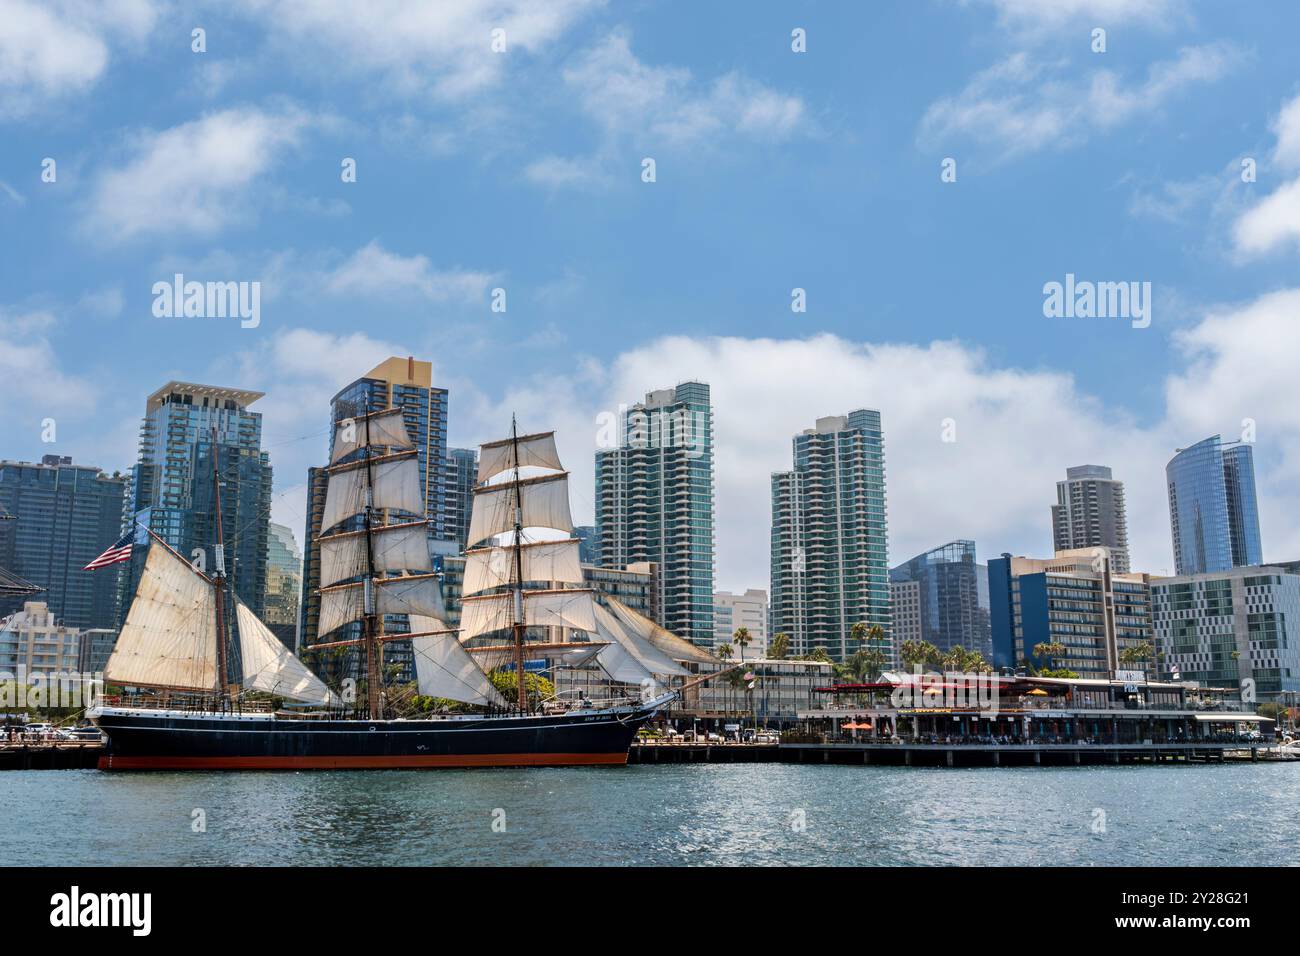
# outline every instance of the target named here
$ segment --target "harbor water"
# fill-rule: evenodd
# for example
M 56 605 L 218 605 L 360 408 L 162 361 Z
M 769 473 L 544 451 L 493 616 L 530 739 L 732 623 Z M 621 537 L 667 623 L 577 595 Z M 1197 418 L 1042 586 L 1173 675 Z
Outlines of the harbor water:
M 1279 865 L 1300 860 L 1300 763 L 1218 765 L 947 769 L 760 764 L 630 766 L 623 768 L 432 771 L 113 774 L 94 771 L 13 771 L 0 774 L 0 864 L 13 865 L 546 865 Z

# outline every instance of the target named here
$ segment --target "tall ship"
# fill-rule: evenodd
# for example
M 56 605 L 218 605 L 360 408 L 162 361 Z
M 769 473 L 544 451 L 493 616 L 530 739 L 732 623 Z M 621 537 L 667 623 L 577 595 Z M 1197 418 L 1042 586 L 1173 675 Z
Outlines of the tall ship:
M 679 640 L 612 601 L 599 606 L 583 581 L 564 470 L 551 432 L 520 435 L 512 420 L 511 437 L 482 445 L 470 526 L 459 628 L 448 627 L 441 581 L 433 566 L 426 521 L 389 520 L 389 515 L 425 513 L 417 456 L 399 408 L 388 408 L 335 422 L 321 537 L 320 635 L 360 625 L 360 635 L 313 645 L 313 649 L 355 648 L 366 676 L 331 690 L 228 587 L 221 527 L 219 482 L 214 455 L 215 569 L 209 576 L 152 533 L 139 585 L 104 675 L 107 683 L 130 689 L 118 697 L 100 697 L 87 713 L 109 739 L 99 767 L 109 770 L 406 768 L 624 765 L 636 731 L 677 696 L 656 679 L 685 672 L 653 643 Z M 529 692 L 529 663 L 539 658 L 600 667 L 614 683 L 637 685 L 640 694 L 599 700 L 543 700 Z M 384 689 L 384 646 L 394 640 L 410 641 L 418 693 L 459 712 L 397 717 Z M 386 616 L 406 617 L 407 630 L 386 634 Z

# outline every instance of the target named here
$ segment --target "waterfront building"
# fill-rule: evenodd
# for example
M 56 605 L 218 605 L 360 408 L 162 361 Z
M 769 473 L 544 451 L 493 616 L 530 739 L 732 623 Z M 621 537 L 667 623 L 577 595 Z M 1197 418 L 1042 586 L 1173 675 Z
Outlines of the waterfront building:
M 1260 564 L 1263 560 L 1251 445 L 1244 443 L 1224 443 L 1218 434 L 1177 452 L 1166 468 L 1173 548 L 1176 574 L 1180 576 Z
M 919 627 L 919 639 L 930 643 L 945 652 L 956 646 L 979 652 L 988 660 L 992 655 L 992 649 L 987 590 L 987 568 L 977 563 L 975 541 L 955 540 L 925 552 L 890 570 L 890 583 L 916 582 L 919 586 L 914 598 L 918 605 Z M 895 621 L 895 644 L 902 644 Z M 911 590 L 902 594 L 910 601 L 913 597 Z M 981 576 L 986 582 L 981 586 Z
M 291 529 L 272 522 L 269 527 L 268 543 L 266 608 L 263 621 L 289 650 L 295 650 L 302 582 L 302 557 Z
M 1150 574 L 1118 574 L 1111 569 L 1108 548 L 1059 551 L 1053 559 L 1039 559 L 1004 555 L 989 562 L 990 610 L 994 667 L 1011 668 L 1030 663 L 1038 667 L 1064 668 L 1086 678 L 1109 680 L 1122 665 L 1121 656 L 1127 648 L 1153 643 Z M 1037 656 L 1034 649 L 1039 644 L 1064 645 L 1065 653 L 1049 661 Z
M 458 536 L 466 531 L 463 496 L 448 493 L 449 455 L 446 444 L 448 391 L 432 384 L 432 362 L 392 356 L 334 394 L 329 411 L 330 443 L 326 456 L 332 461 L 335 422 L 391 407 L 401 407 L 406 431 L 415 446 L 426 511 L 421 514 L 388 513 L 388 520 L 427 520 L 431 552 L 462 549 Z M 318 633 L 320 564 L 316 540 L 323 531 L 359 530 L 363 523 L 360 515 L 334 529 L 321 528 L 328 474 L 325 468 L 311 468 L 308 473 L 308 509 L 304 547 L 300 643 L 304 648 L 326 640 L 326 635 Z M 331 650 L 319 664 L 327 680 L 358 679 L 361 656 L 355 647 L 337 653 Z M 409 641 L 389 641 L 384 644 L 384 661 L 395 681 L 404 682 L 414 679 L 414 665 Z M 360 638 L 362 622 L 353 622 L 329 634 L 329 642 Z M 406 615 L 388 615 L 384 627 L 388 634 L 406 630 Z M 341 465 L 360 457 L 360 451 L 354 451 L 338 460 Z
M 758 658 L 752 661 L 746 659 L 746 669 L 739 680 L 731 681 L 725 677 L 688 686 L 683 692 L 682 697 L 666 715 L 679 731 L 691 730 L 694 722 L 703 720 L 706 728 L 717 729 L 729 722 L 742 720 L 746 726 L 785 727 L 792 725 L 800 713 L 808 711 L 819 697 L 817 690 L 833 683 L 833 665 L 825 662 Z M 692 666 L 695 676 L 687 679 L 687 683 L 732 665 L 720 662 Z M 753 674 L 753 680 L 744 680 L 744 674 Z
M 1262 702 L 1278 695 L 1300 691 L 1300 573 L 1273 566 L 1249 566 L 1220 571 L 1153 579 L 1151 587 L 1155 638 L 1162 674 L 1173 679 L 1196 681 L 1205 686 L 1236 688 L 1252 680 L 1258 700 Z
M 920 580 L 902 580 L 890 582 L 892 634 L 895 652 L 906 643 L 923 641 L 921 584 Z M 893 660 L 893 664 L 897 665 L 897 660 Z
M 599 449 L 595 457 L 595 503 L 599 566 L 622 569 L 641 562 L 657 565 L 657 622 L 677 635 L 707 648 L 713 644 L 714 500 L 712 420 L 709 385 L 691 381 L 675 387 L 649 392 L 645 401 L 625 410 L 611 439 L 616 447 Z
M 771 584 L 770 631 L 789 634 L 792 657 L 821 649 L 841 663 L 858 649 L 850 637 L 853 624 L 879 625 L 886 635 L 881 650 L 892 656 L 890 595 L 887 547 L 884 452 L 880 413 L 860 408 L 845 415 L 818 419 L 815 427 L 793 437 L 793 470 L 772 475 Z
M 60 623 L 44 601 L 27 601 L 22 609 L 0 620 L 0 675 L 70 673 L 77 670 L 79 650 L 79 629 Z
M 446 539 L 456 541 L 461 552 L 465 550 L 474 497 L 473 489 L 477 483 L 478 449 L 452 448 L 447 451 L 447 472 L 445 489 Z
M 216 530 L 213 467 L 214 447 L 220 474 L 222 528 L 225 545 L 225 569 L 232 588 L 242 602 L 260 618 L 264 613 L 272 472 L 268 454 L 261 449 L 262 415 L 249 409 L 264 393 L 233 388 L 172 381 L 149 396 L 140 432 L 138 461 L 131 471 L 124 522 L 126 527 L 147 527 L 181 555 L 195 560 L 210 572 L 215 569 Z M 127 567 L 119 617 L 124 617 L 142 573 L 147 548 L 137 547 Z
M 102 674 L 106 668 L 108 660 L 115 646 L 118 635 L 118 630 L 103 628 L 92 628 L 81 631 L 79 635 L 77 670 L 84 674 Z
M 1057 503 L 1051 507 L 1054 547 L 1057 552 L 1092 547 L 1106 547 L 1110 549 L 1116 573 L 1126 573 L 1130 570 L 1124 490 L 1123 482 L 1114 479 L 1110 467 L 1095 465 L 1067 467 L 1067 478 L 1056 483 Z
M 595 565 L 599 563 L 600 557 L 599 543 L 596 534 L 595 526 L 574 526 L 572 534 L 580 541 L 579 550 L 581 563 Z
M 743 649 L 745 660 L 758 659 L 766 655 L 770 639 L 768 627 L 768 593 L 761 589 L 747 589 L 742 595 L 726 591 L 714 592 L 714 614 L 715 630 L 714 647 L 727 643 L 733 646 L 733 657 L 739 659 L 742 649 L 734 644 L 734 632 L 741 627 L 747 628 L 751 643 Z
M 111 565 L 93 572 L 83 569 L 119 538 L 127 479 L 117 474 L 109 476 L 96 467 L 74 464 L 70 457 L 45 455 L 40 463 L 0 461 L 0 512 L 7 520 L 0 520 L 0 567 L 29 584 L 44 589 L 41 599 L 59 621 L 74 628 L 111 627 L 117 622 L 120 565 Z M 21 588 L 15 588 L 13 597 L 0 596 L 0 617 L 21 609 L 24 596 Z

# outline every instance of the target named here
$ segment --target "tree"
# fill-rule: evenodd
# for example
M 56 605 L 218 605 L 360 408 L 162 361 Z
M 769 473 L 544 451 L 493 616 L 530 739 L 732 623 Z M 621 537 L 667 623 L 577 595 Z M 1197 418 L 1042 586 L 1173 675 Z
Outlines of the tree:
M 790 649 L 790 639 L 788 634 L 784 632 L 778 632 L 773 637 L 769 645 L 768 652 L 768 657 L 773 660 L 784 660 Z
M 744 660 L 744 649 L 753 641 L 747 627 L 741 626 L 734 631 L 733 636 L 733 640 L 735 644 L 739 649 L 741 663 L 743 664 Z
M 713 654 L 721 660 L 730 660 L 734 650 L 733 646 L 729 643 L 725 643 L 715 646 Z
M 1061 642 L 1042 642 L 1034 645 L 1033 650 L 1033 656 L 1037 659 L 1046 661 L 1046 666 L 1050 669 L 1059 669 L 1060 660 L 1068 655 L 1068 648 Z
M 1154 655 L 1154 648 L 1151 642 L 1143 641 L 1124 648 L 1120 654 L 1120 663 L 1133 664 L 1152 661 Z
M 543 701 L 554 697 L 555 691 L 554 685 L 550 680 L 533 673 L 525 672 L 525 691 L 530 707 L 536 707 Z M 518 684 L 514 671 L 492 670 L 488 675 L 491 682 L 507 701 L 516 701 Z
M 900 648 L 900 659 L 909 668 L 920 666 L 942 666 L 942 654 L 936 646 L 929 642 L 925 641 L 908 640 L 903 642 Z

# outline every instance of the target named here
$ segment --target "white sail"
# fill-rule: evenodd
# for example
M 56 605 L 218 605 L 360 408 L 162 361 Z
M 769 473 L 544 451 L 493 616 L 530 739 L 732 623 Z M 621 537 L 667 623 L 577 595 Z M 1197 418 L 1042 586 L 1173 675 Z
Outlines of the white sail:
M 717 660 L 714 656 L 686 640 L 676 635 L 614 598 L 602 596 L 600 603 L 631 633 L 658 649 L 664 656 L 673 661 L 714 664 Z
M 562 470 L 554 438 L 554 431 L 521 436 L 517 439 L 507 439 L 482 445 L 480 449 L 478 472 L 478 481 L 482 483 L 504 472 L 511 471 L 516 467 L 515 452 L 516 443 L 518 448 L 518 467 L 532 466 L 557 470 Z
M 236 621 L 241 653 L 243 675 L 242 684 L 245 689 L 258 690 L 300 701 L 324 704 L 337 704 L 337 698 L 242 602 L 236 601 Z
M 551 582 L 581 584 L 583 580 L 580 558 L 580 543 L 576 538 L 558 541 L 542 541 L 523 545 L 519 548 L 523 582 Z M 477 594 L 488 589 L 512 584 L 515 576 L 515 557 L 513 548 L 493 547 L 467 551 L 466 557 L 462 594 L 466 596 Z
M 195 572 L 191 566 L 160 543 L 150 545 L 141 579 L 114 649 L 105 668 L 105 679 L 121 685 L 214 691 L 218 681 L 216 662 L 217 644 L 215 593 L 213 584 Z
M 591 590 L 567 590 L 523 591 L 525 623 L 529 626 L 555 626 L 590 632 L 597 629 Z M 462 600 L 460 639 L 466 641 L 485 633 L 510 628 L 514 621 L 513 594 L 507 593 L 469 597 Z
M 446 614 L 437 575 L 406 576 L 375 579 L 377 597 L 376 610 L 378 614 L 419 614 L 443 619 Z M 322 589 L 317 634 L 325 635 L 344 625 L 364 618 L 364 581 Z
M 596 655 L 597 662 L 612 680 L 620 683 L 639 684 L 648 678 L 653 680 L 653 675 L 618 643 L 610 643 L 603 646 Z
M 597 605 L 595 609 L 596 632 L 604 639 L 618 644 L 643 667 L 652 674 L 663 676 L 679 676 L 689 674 L 688 670 L 673 661 L 652 644 L 627 627 L 605 607 Z
M 549 528 L 568 533 L 573 530 L 566 473 L 476 488 L 473 509 L 467 543 L 474 544 L 501 533 L 514 530 L 517 488 L 522 510 L 522 528 Z
M 427 634 L 411 638 L 419 694 L 473 704 L 506 707 L 507 703 L 467 650 L 462 647 L 454 633 L 441 634 Z M 438 630 L 446 626 L 441 620 L 412 614 L 410 621 L 411 632 Z
M 386 447 L 396 450 L 414 448 L 402 418 L 402 408 L 392 408 L 366 416 L 340 420 L 335 426 L 331 464 L 335 464 L 347 455 L 363 447 Z
M 408 571 L 416 572 L 431 571 L 433 567 L 428 542 L 428 525 L 423 521 L 376 528 L 372 533 L 375 572 Z M 367 570 L 367 540 L 364 530 L 318 538 L 321 560 L 321 587 L 328 587 L 340 581 L 365 574 Z
M 389 509 L 410 514 L 425 514 L 426 505 L 420 479 L 418 462 L 415 456 L 408 453 L 397 457 L 391 456 L 373 460 L 368 467 L 373 479 L 373 508 L 378 509 Z M 359 462 L 347 465 L 330 474 L 321 529 L 329 529 L 344 520 L 364 511 L 366 503 L 367 465 Z

